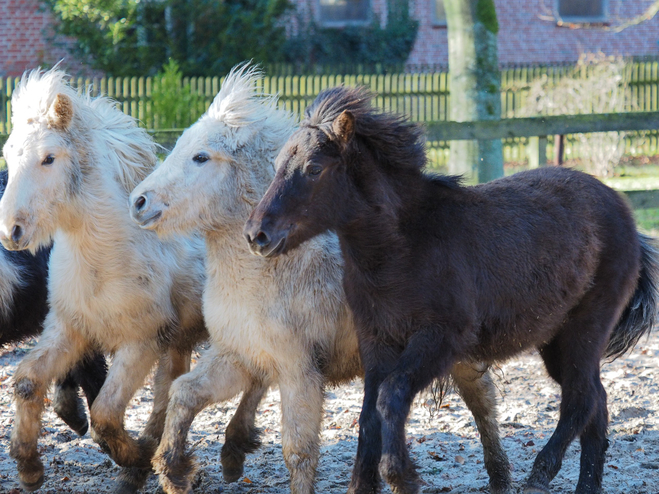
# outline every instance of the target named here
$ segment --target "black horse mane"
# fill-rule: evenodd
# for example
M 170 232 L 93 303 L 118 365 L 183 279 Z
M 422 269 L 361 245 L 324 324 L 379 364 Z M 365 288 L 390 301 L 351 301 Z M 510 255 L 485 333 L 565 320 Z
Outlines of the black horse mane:
M 302 126 L 311 126 L 320 127 L 327 133 L 332 134 L 332 123 L 345 109 L 355 117 L 355 132 L 375 155 L 377 163 L 393 170 L 420 171 L 426 166 L 425 140 L 422 127 L 415 123 L 409 122 L 406 116 L 381 111 L 370 106 L 374 94 L 366 87 L 355 87 L 339 86 L 321 92 L 312 104 L 307 108 Z

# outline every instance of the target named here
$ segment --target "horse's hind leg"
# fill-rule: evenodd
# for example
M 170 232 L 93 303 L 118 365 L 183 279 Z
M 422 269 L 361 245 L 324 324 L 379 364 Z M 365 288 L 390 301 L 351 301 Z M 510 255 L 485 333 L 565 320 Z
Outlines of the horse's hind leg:
M 186 449 L 187 435 L 195 416 L 204 408 L 212 403 L 227 400 L 250 386 L 252 379 L 243 370 L 241 366 L 226 356 L 218 356 L 208 351 L 202 355 L 194 369 L 180 377 L 174 382 L 171 389 L 164 430 L 160 443 L 152 462 L 154 469 L 159 476 L 161 485 L 167 494 L 183 494 L 192 492 L 192 481 L 196 470 L 192 456 Z
M 581 434 L 580 439 L 582 449 L 580 465 L 580 474 L 576 491 L 577 494 L 597 494 L 601 492 L 602 481 L 605 458 L 605 453 L 608 447 L 608 440 L 606 436 L 608 421 L 607 400 L 606 393 L 598 378 L 599 395 L 597 407 L 591 418 L 589 423 Z
M 258 406 L 268 388 L 268 384 L 257 380 L 252 382 L 251 387 L 245 391 L 240 403 L 225 432 L 225 442 L 221 451 L 222 472 L 225 481 L 229 483 L 237 481 L 242 475 L 246 455 L 255 451 L 260 447 L 259 431 L 255 426 L 255 417 Z
M 495 388 L 487 365 L 480 363 L 459 363 L 452 368 L 451 374 L 459 393 L 474 417 L 483 445 L 485 465 L 490 478 L 490 494 L 506 494 L 511 492 L 512 481 L 509 460 L 501 444 L 497 419 L 497 409 Z
M 170 348 L 159 360 L 154 379 L 154 402 L 152 412 L 146 425 L 138 441 L 143 455 L 152 458 L 163 432 L 170 388 L 173 381 L 181 375 L 189 371 L 192 350 L 180 351 L 175 348 Z M 115 494 L 129 494 L 136 493 L 146 482 L 152 470 L 150 465 L 145 468 L 137 468 L 133 467 L 123 468 L 114 491 Z
M 78 386 L 71 371 L 63 379 L 56 381 L 53 399 L 53 408 L 55 412 L 74 432 L 80 436 L 84 436 L 88 429 L 88 422 L 85 407 L 78 393 Z
M 14 395 L 16 402 L 16 412 L 11 437 L 10 456 L 16 460 L 20 483 L 24 490 L 31 491 L 40 488 L 44 478 L 44 467 L 38 456 L 37 446 L 45 397 L 49 384 L 67 373 L 86 351 L 86 342 L 75 333 L 66 332 L 52 315 L 46 319 L 44 332 L 38 343 L 26 357 L 19 363 L 14 376 Z
M 54 410 L 63 421 L 80 436 L 84 436 L 88 429 L 88 421 L 84 405 L 78 393 L 79 385 L 85 394 L 90 409 L 104 382 L 107 372 L 107 367 L 104 356 L 100 353 L 96 352 L 85 358 L 61 380 L 56 383 L 53 402 Z
M 560 470 L 565 451 L 570 444 L 577 436 L 581 436 L 582 449 L 580 477 L 576 492 L 580 494 L 600 493 L 604 461 L 607 444 L 606 433 L 607 424 L 606 395 L 600 379 L 600 359 L 609 334 L 608 328 L 618 319 L 615 308 L 606 309 L 596 304 L 583 304 L 578 310 L 574 311 L 555 339 L 541 349 L 541 355 L 551 376 L 562 385 L 562 397 L 559 421 L 553 434 L 534 462 L 533 468 L 524 490 L 525 494 L 548 494 L 548 484 Z

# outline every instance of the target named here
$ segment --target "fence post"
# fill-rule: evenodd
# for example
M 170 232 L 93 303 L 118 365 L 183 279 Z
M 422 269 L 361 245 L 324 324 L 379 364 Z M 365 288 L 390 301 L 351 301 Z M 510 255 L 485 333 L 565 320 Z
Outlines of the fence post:
M 536 168 L 546 166 L 547 160 L 547 142 L 548 144 L 547 136 L 531 136 L 529 140 L 527 151 L 529 163 L 529 168 Z

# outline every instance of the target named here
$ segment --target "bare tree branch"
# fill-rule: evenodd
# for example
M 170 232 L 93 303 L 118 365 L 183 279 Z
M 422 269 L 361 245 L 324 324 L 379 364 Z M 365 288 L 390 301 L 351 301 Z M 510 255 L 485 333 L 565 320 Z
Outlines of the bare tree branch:
M 627 28 L 641 23 L 649 20 L 653 18 L 659 11 L 659 0 L 655 0 L 645 11 L 644 13 L 625 22 L 617 26 L 609 28 L 612 31 L 617 33 Z

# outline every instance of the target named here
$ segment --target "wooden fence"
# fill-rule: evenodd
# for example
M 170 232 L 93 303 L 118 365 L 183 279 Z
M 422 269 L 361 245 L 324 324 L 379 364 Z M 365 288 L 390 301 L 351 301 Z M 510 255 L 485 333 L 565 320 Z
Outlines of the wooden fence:
M 429 73 L 334 75 L 315 75 L 266 77 L 260 82 L 263 92 L 279 94 L 281 105 L 300 115 L 322 89 L 340 84 L 370 86 L 377 95 L 375 103 L 384 109 L 409 115 L 412 120 L 423 122 L 438 122 L 450 120 L 449 89 L 448 73 L 444 72 Z M 73 82 L 79 87 L 89 91 L 94 95 L 105 94 L 116 100 L 124 112 L 137 118 L 146 128 L 160 130 L 157 102 L 153 100 L 154 77 L 110 78 L 80 79 Z M 574 65 L 558 65 L 508 68 L 502 71 L 501 90 L 502 118 L 516 118 L 526 116 L 525 107 L 532 81 L 544 78 L 555 82 L 574 71 Z M 630 62 L 626 68 L 629 85 L 625 99 L 625 111 L 659 111 L 659 61 Z M 182 78 L 181 86 L 193 96 L 188 107 L 178 113 L 173 127 L 184 128 L 196 120 L 206 109 L 219 89 L 221 81 L 219 77 Z M 651 155 L 659 153 L 658 133 L 653 130 L 627 135 L 625 142 L 626 152 L 630 154 Z M 0 78 L 0 135 L 10 132 L 11 96 L 17 82 L 16 78 Z M 528 137 L 516 137 L 504 140 L 504 160 L 509 161 L 525 161 Z M 441 167 L 447 160 L 447 143 L 443 141 L 430 141 L 431 161 Z M 568 136 L 565 152 L 568 157 L 579 157 L 579 143 Z M 589 69 L 586 65 L 583 76 L 587 78 Z M 553 151 L 550 143 L 548 150 L 551 156 Z

